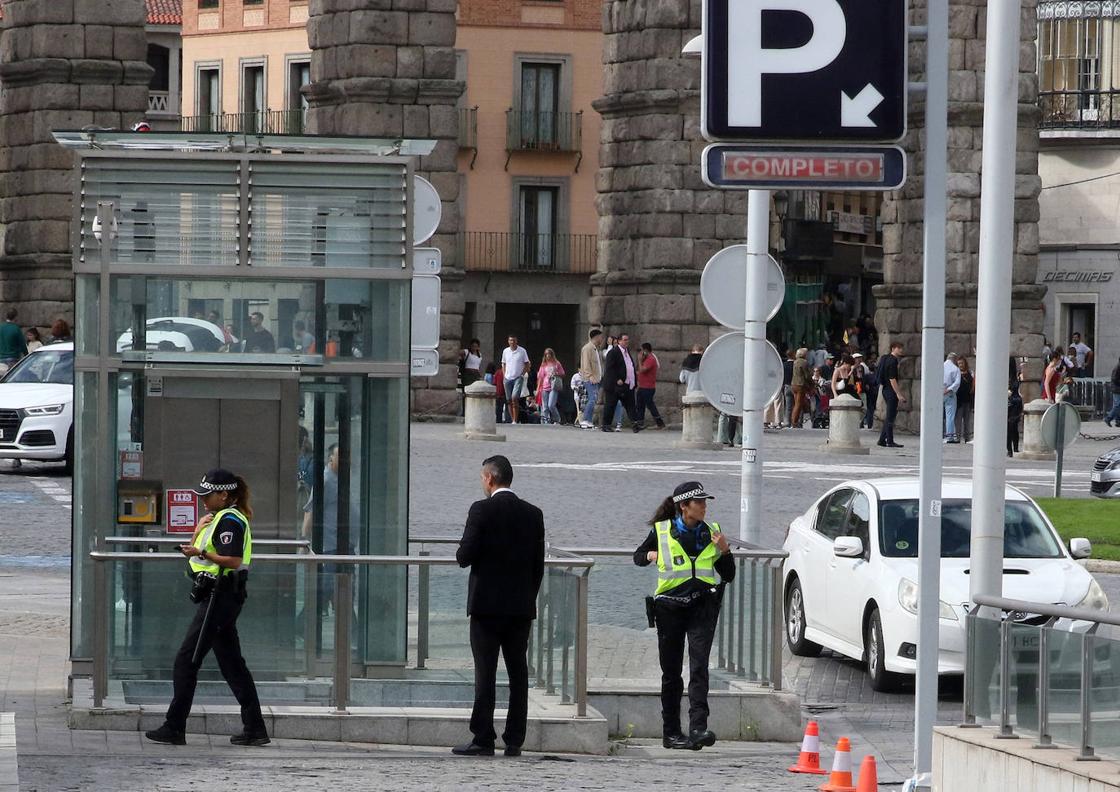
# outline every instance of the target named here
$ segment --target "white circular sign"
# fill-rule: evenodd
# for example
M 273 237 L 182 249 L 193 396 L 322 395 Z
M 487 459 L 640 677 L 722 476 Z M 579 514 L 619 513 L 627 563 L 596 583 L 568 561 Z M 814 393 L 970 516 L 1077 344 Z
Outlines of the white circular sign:
M 434 186 L 427 180 L 419 176 L 413 176 L 413 245 L 420 245 L 432 237 L 436 232 L 440 224 L 442 213 L 442 203 L 439 195 Z
M 713 318 L 722 325 L 732 328 L 743 328 L 746 310 L 747 245 L 740 244 L 729 246 L 719 251 L 709 259 L 702 274 L 700 285 L 703 304 Z M 781 308 L 785 295 L 785 280 L 780 267 L 774 257 L 768 255 L 767 290 L 767 321 L 773 318 Z
M 1067 448 L 1076 440 L 1081 428 L 1081 421 L 1079 412 L 1073 405 L 1065 402 L 1058 402 L 1047 408 L 1042 417 L 1040 431 L 1042 441 L 1047 448 L 1057 451 L 1059 446 L 1058 431 L 1060 421 L 1062 430 L 1061 448 Z
M 728 415 L 741 416 L 744 407 L 743 402 L 744 354 L 745 340 L 742 332 L 732 332 L 719 337 L 703 353 L 699 369 L 701 389 L 712 405 Z M 781 390 L 783 381 L 783 361 L 776 348 L 769 342 L 765 342 L 767 347 L 764 372 L 764 402 L 756 406 L 760 409 L 777 397 Z

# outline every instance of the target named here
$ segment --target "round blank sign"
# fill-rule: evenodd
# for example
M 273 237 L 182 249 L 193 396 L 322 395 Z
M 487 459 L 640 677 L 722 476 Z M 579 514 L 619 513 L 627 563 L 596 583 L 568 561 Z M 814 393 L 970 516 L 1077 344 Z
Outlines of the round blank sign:
M 710 258 L 703 271 L 700 285 L 703 304 L 713 318 L 722 325 L 733 328 L 743 328 L 746 308 L 747 246 L 740 244 L 726 247 Z M 785 295 L 785 280 L 777 261 L 768 254 L 767 291 L 767 321 L 773 318 L 781 308 Z
M 1067 448 L 1076 440 L 1081 428 L 1081 420 L 1077 409 L 1071 404 L 1064 402 L 1058 402 L 1048 408 L 1044 413 L 1041 420 L 1041 438 L 1046 447 L 1055 450 L 1059 449 L 1058 432 L 1060 422 L 1062 430 L 1061 448 Z
M 438 193 L 433 185 L 427 180 L 419 176 L 413 176 L 413 245 L 420 245 L 432 237 L 438 229 L 442 213 L 442 204 Z
M 744 346 L 745 340 L 742 332 L 732 332 L 719 337 L 705 350 L 700 363 L 700 374 L 701 390 L 713 406 L 728 415 L 741 416 L 743 409 Z M 776 348 L 770 342 L 766 342 L 766 362 L 763 373 L 764 379 L 764 402 L 756 406 L 760 409 L 776 397 L 782 389 L 783 375 L 783 361 Z

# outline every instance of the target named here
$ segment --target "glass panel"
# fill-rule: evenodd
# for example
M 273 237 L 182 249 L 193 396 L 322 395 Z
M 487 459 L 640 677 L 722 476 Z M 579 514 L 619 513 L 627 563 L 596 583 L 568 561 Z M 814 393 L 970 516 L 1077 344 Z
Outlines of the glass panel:
M 402 166 L 381 166 L 363 169 L 350 165 L 288 163 L 274 165 L 258 162 L 253 164 L 253 236 L 250 248 L 250 263 L 255 266 L 291 266 L 403 268 L 407 251 L 406 232 L 406 169 Z
M 1078 745 L 1081 739 L 1080 716 L 1080 690 L 1082 671 L 1082 635 L 1063 629 L 1047 629 L 1049 668 L 1047 684 L 1049 691 L 1049 730 L 1054 742 L 1072 746 Z
M 140 348 L 167 353 L 209 353 L 218 352 L 268 354 L 321 354 L 330 359 L 364 358 L 374 361 L 406 361 L 410 288 L 409 281 L 296 281 L 175 279 L 137 276 L 114 276 L 112 280 L 112 342 L 117 353 Z
M 998 723 L 999 714 L 1000 670 L 999 665 L 1000 621 L 976 616 L 969 616 L 973 621 L 973 638 L 968 647 L 968 665 L 972 689 L 973 713 L 979 723 Z
M 97 355 L 99 349 L 100 327 L 99 311 L 100 301 L 100 286 L 98 276 L 92 275 L 77 275 L 75 286 L 75 322 L 77 327 L 82 327 L 84 331 L 75 335 L 75 349 L 79 355 Z
M 1018 733 L 1038 734 L 1038 699 L 1040 627 L 1035 625 L 1014 623 L 1010 627 L 1012 646 L 1010 672 L 1010 697 L 1009 707 L 1012 727 Z
M 1115 758 L 1120 755 L 1120 641 L 1102 636 L 1093 636 L 1091 640 L 1092 652 L 1091 713 L 1091 743 L 1100 755 Z
M 92 656 L 92 624 L 87 623 L 86 616 L 90 611 L 83 608 L 83 603 L 93 603 L 93 563 L 88 557 L 88 553 L 95 548 L 99 505 L 102 495 L 97 486 L 98 479 L 97 470 L 99 439 L 97 400 L 98 373 L 94 372 L 76 372 L 74 383 L 74 421 L 76 460 L 72 488 L 73 528 L 72 591 L 79 593 L 71 598 L 71 619 L 72 655 L 78 658 Z
M 578 580 L 576 571 L 559 567 L 547 567 L 540 597 L 538 617 L 541 623 L 535 637 L 540 640 L 536 650 L 537 685 L 543 689 L 546 694 L 559 696 L 561 703 L 573 703 L 575 698 L 575 643 L 578 615 Z
M 655 630 L 649 629 L 645 609 L 645 596 L 652 595 L 656 587 L 657 572 L 655 563 L 645 567 L 637 567 L 630 556 L 620 557 L 596 556 L 589 577 L 588 635 L 590 639 L 588 679 L 657 679 L 660 675 L 657 657 L 657 640 Z M 571 613 L 575 614 L 575 591 L 571 595 Z

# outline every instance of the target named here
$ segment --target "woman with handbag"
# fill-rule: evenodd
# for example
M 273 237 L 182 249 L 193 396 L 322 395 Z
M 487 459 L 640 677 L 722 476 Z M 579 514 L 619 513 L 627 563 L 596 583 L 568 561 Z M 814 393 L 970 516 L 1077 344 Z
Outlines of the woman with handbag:
M 560 393 L 563 389 L 565 373 L 563 366 L 558 362 L 552 348 L 546 348 L 543 354 L 542 361 L 538 369 L 537 380 L 537 391 L 539 395 L 541 423 L 559 425 L 561 421 L 560 415 L 556 405 Z

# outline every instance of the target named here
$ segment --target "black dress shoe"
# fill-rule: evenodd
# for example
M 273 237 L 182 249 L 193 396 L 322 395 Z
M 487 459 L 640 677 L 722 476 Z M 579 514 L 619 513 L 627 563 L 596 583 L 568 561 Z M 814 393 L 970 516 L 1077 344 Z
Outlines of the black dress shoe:
M 663 736 L 663 747 L 667 749 L 693 749 L 687 737 L 682 734 Z
M 465 756 L 493 756 L 495 751 L 493 746 L 483 746 L 471 741 L 471 743 L 458 746 L 452 748 L 452 753 L 456 755 Z
M 504 755 L 507 757 L 518 757 L 522 755 L 522 749 L 518 746 L 506 746 L 504 750 Z
M 155 730 L 145 732 L 145 737 L 154 742 L 173 745 L 186 745 L 185 732 L 173 730 L 166 723 Z
M 901 444 L 899 444 L 892 442 L 885 444 L 890 448 L 901 448 L 905 447 Z
M 689 739 L 690 746 L 692 746 L 694 750 L 698 750 L 702 747 L 710 747 L 714 745 L 717 739 L 715 734 L 710 730 L 706 730 L 695 731 L 691 732 Z
M 230 743 L 239 746 L 263 746 L 269 744 L 271 741 L 267 733 L 263 731 L 258 732 L 244 731 L 242 733 L 231 736 Z

